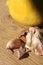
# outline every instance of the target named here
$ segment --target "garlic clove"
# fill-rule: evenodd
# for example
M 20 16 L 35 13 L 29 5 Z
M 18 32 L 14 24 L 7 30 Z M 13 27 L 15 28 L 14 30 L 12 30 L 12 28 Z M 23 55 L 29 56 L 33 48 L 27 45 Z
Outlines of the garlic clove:
M 32 42 L 32 46 L 35 51 L 35 54 L 40 55 L 41 55 L 43 51 L 42 48 L 42 41 L 40 39 L 42 38 L 40 37 L 41 35 L 37 29 L 34 35 L 33 33 Z
M 9 40 L 6 46 L 6 48 L 12 51 L 12 53 L 14 49 L 18 49 L 22 46 L 24 49 L 25 43 L 21 40 L 23 39 L 11 39 L 13 40 Z
M 31 32 L 28 32 L 26 36 L 26 42 L 25 47 L 29 47 L 28 48 L 31 46 L 31 42 L 32 41 L 31 37 L 32 39 L 31 35 L 32 37 Z
M 26 42 L 26 37 L 25 36 L 21 36 L 19 39 L 23 41 L 25 44 Z
M 35 54 L 39 55 L 43 55 L 43 52 L 42 45 L 39 43 L 35 49 Z
M 32 46 L 31 48 L 32 44 L 32 37 L 35 31 L 35 28 L 33 27 L 29 27 L 29 30 L 26 36 L 26 43 L 25 47 L 27 47 L 27 48 L 32 50 Z
M 18 34 L 19 39 L 21 36 L 25 36 L 25 38 L 28 32 L 28 28 L 23 30 Z
M 12 46 L 14 40 L 12 39 L 13 40 L 9 40 L 7 43 L 6 48 L 8 49 L 13 48 L 13 44 Z
M 20 47 L 17 51 L 18 56 L 19 60 L 25 53 L 26 52 L 25 48 Z
M 22 43 L 20 40 L 21 39 L 11 39 L 13 40 L 9 40 L 6 46 L 6 48 L 11 50 L 12 48 L 12 50 L 15 49 L 20 48 L 20 47 Z

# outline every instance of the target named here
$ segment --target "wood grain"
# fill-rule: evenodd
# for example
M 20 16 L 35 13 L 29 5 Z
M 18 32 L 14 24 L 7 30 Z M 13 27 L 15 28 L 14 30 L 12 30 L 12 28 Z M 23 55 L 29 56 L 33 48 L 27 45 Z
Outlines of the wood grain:
M 15 39 L 18 35 L 19 32 L 23 29 L 27 27 L 28 26 L 25 26 L 15 22 L 14 21 L 9 15 L 9 13 L 7 7 L 5 6 L 6 0 L 0 0 L 0 65 L 43 65 L 43 56 L 38 56 L 33 53 L 34 52 L 29 52 L 29 56 L 20 60 L 17 58 L 17 54 L 15 49 L 14 55 L 12 55 L 11 51 L 6 49 L 6 45 L 8 41 L 9 40 L 13 38 Z

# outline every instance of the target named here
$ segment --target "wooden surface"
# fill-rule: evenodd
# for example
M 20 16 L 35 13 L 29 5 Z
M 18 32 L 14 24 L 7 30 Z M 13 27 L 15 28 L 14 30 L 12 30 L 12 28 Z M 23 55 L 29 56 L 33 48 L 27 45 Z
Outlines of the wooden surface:
M 9 40 L 13 38 L 15 39 L 20 31 L 25 28 L 27 27 L 22 25 L 21 25 L 15 22 L 14 21 L 9 15 L 8 10 L 7 12 L 7 7 L 5 5 L 6 0 L 0 0 L 0 65 L 43 65 L 43 56 L 38 56 L 36 55 L 32 52 L 29 53 L 29 56 L 20 60 L 17 58 L 17 54 L 15 49 L 14 55 L 12 55 L 11 51 L 6 49 L 6 45 L 8 41 Z

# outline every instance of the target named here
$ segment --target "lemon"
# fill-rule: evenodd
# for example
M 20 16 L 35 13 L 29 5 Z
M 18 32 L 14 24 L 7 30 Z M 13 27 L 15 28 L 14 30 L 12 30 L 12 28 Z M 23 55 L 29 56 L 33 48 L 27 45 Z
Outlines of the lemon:
M 41 17 L 39 13 L 32 2 L 30 1 L 32 0 L 7 0 L 6 5 L 8 6 L 9 12 L 13 19 L 22 24 L 27 25 L 32 25 L 30 26 L 39 25 L 41 22 Z

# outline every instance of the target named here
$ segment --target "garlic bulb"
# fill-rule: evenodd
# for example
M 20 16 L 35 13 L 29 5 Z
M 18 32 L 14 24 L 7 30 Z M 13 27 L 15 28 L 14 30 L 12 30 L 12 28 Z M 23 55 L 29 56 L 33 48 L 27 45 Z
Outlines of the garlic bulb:
M 42 50 L 42 46 L 41 35 L 38 29 L 33 27 L 31 27 L 30 26 L 29 31 L 26 36 L 26 43 L 25 47 L 29 49 L 30 50 L 34 50 L 35 53 L 39 55 L 41 55 L 43 51 Z

